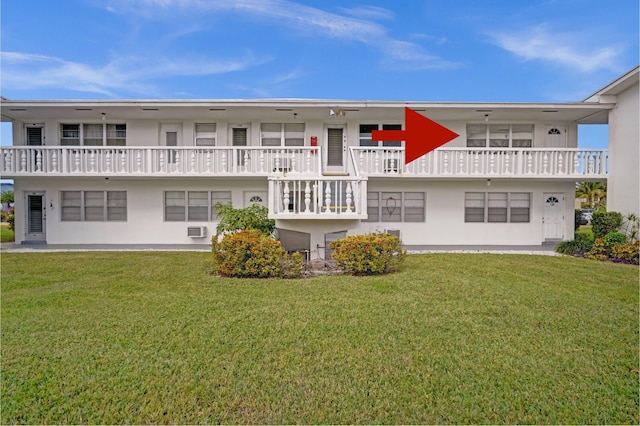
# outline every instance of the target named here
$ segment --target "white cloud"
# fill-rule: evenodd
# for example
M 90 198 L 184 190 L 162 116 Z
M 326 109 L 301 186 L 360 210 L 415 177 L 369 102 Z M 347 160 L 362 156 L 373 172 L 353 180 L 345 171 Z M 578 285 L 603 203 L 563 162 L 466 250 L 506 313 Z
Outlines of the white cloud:
M 214 75 L 242 70 L 265 62 L 269 59 L 258 59 L 248 52 L 241 58 L 226 60 L 212 60 L 200 58 L 160 58 L 118 57 L 102 66 L 93 66 L 49 56 L 18 52 L 1 52 L 2 68 L 2 85 L 13 89 L 64 88 L 81 92 L 97 93 L 109 96 L 113 96 L 122 91 L 147 94 L 157 92 L 150 81 L 157 78 L 175 76 Z
M 394 18 L 394 13 L 387 9 L 375 6 L 359 6 L 352 8 L 340 8 L 343 12 L 351 16 L 362 19 L 370 19 L 389 20 Z
M 107 10 L 123 13 L 134 13 L 144 16 L 165 16 L 172 10 L 188 13 L 221 11 L 240 12 L 271 20 L 278 25 L 284 25 L 300 31 L 312 31 L 317 35 L 348 41 L 356 41 L 380 50 L 387 56 L 382 61 L 386 64 L 393 64 L 394 68 L 419 69 L 449 68 L 454 64 L 437 56 L 427 54 L 419 44 L 390 37 L 386 27 L 371 21 L 371 19 L 391 19 L 394 15 L 386 9 L 370 6 L 342 10 L 355 17 L 344 16 L 287 0 L 118 0 L 111 0 Z
M 617 46 L 599 47 L 591 47 L 585 40 L 585 35 L 550 31 L 545 24 L 517 33 L 497 33 L 492 35 L 495 44 L 504 49 L 526 60 L 540 60 L 565 66 L 575 71 L 584 72 L 589 72 L 601 69 L 619 70 L 618 61 L 622 51 Z

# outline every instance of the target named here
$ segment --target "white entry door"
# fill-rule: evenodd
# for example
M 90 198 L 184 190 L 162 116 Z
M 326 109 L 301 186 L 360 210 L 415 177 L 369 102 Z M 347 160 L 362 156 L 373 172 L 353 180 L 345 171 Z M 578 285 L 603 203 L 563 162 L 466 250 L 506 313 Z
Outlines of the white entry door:
M 546 134 L 545 147 L 565 148 L 567 145 L 567 132 L 565 126 L 551 125 L 553 126 L 547 126 Z
M 170 148 L 180 146 L 182 137 L 182 125 L 175 123 L 162 123 L 160 126 L 160 144 Z M 179 157 L 180 153 L 176 150 L 167 150 L 167 162 L 171 164 L 179 163 Z
M 45 191 L 35 191 L 33 192 L 29 192 L 25 195 L 26 215 L 26 225 L 25 240 L 32 242 L 43 242 L 46 240 L 45 233 L 46 226 L 45 203 Z
M 324 162 L 325 170 L 329 172 L 346 172 L 346 154 L 347 144 L 345 126 L 332 126 L 325 129 L 325 133 L 326 147 L 324 157 Z
M 543 218 L 544 238 L 546 240 L 562 239 L 564 236 L 564 210 L 565 196 L 561 193 L 544 193 L 544 214 Z

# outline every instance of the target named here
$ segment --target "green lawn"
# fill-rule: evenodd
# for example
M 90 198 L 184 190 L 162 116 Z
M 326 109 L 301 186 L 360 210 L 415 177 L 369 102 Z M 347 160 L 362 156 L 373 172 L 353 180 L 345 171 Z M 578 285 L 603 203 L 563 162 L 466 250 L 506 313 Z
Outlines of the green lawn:
M 411 255 L 399 273 L 376 277 L 324 277 L 294 280 L 256 280 L 222 279 L 209 275 L 209 253 L 113 252 L 2 254 L 1 310 L 2 322 L 1 424 L 83 423 L 102 424 L 127 423 L 340 424 L 439 423 L 635 424 L 639 423 L 639 303 L 638 267 L 563 257 L 475 254 Z
M 0 227 L 0 242 L 13 242 L 15 238 L 13 230 L 9 229 L 8 224 L 1 224 Z

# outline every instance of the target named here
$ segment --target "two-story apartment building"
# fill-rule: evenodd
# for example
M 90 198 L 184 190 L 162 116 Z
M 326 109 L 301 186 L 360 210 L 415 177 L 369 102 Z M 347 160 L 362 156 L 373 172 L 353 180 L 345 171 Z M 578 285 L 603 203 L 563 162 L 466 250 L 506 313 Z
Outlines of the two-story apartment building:
M 617 103 L 606 96 L 595 101 L 572 103 L 454 103 L 322 100 L 186 100 L 2 101 L 2 120 L 13 123 L 13 146 L 0 148 L 0 174 L 14 180 L 16 203 L 16 241 L 25 243 L 72 244 L 181 244 L 208 243 L 217 225 L 216 203 L 231 203 L 238 208 L 256 203 L 267 206 L 279 229 L 300 232 L 313 258 L 324 257 L 326 241 L 338 235 L 382 231 L 398 231 L 405 245 L 536 245 L 573 238 L 573 205 L 575 182 L 609 178 L 609 151 L 578 148 L 578 124 L 607 123 Z M 406 106 L 460 134 L 456 139 L 410 163 L 404 165 L 404 141 L 378 142 L 371 138 L 372 130 L 403 129 Z

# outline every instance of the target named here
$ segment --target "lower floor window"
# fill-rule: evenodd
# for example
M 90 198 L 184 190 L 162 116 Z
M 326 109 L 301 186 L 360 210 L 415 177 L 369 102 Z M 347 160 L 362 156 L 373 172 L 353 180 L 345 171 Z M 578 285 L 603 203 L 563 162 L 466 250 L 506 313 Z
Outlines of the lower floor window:
M 61 191 L 61 221 L 127 221 L 127 195 L 126 191 Z
M 530 204 L 531 194 L 518 192 L 511 193 L 501 192 L 467 192 L 465 195 L 465 222 L 470 223 L 474 222 L 515 223 L 528 223 L 530 220 Z
M 217 210 L 216 206 L 218 203 L 227 204 L 231 204 L 231 191 L 166 191 L 164 194 L 164 211 L 165 221 L 208 221 L 217 220 Z
M 367 209 L 368 219 L 363 220 L 367 222 L 425 222 L 425 192 L 368 192 L 367 197 Z

